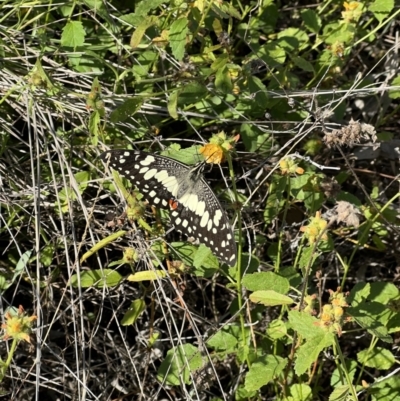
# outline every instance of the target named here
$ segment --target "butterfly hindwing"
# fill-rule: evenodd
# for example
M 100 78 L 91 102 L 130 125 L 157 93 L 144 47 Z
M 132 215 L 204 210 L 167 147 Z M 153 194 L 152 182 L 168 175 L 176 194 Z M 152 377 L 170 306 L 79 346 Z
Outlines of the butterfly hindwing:
M 231 227 L 226 214 L 215 195 L 204 179 L 196 166 L 189 166 L 172 159 L 165 157 L 132 150 L 111 150 L 99 156 L 106 162 L 110 157 L 110 166 L 132 182 L 143 195 L 145 200 L 152 206 L 171 210 L 171 221 L 176 229 L 186 235 L 208 246 L 218 258 L 232 266 L 236 263 L 236 248 Z

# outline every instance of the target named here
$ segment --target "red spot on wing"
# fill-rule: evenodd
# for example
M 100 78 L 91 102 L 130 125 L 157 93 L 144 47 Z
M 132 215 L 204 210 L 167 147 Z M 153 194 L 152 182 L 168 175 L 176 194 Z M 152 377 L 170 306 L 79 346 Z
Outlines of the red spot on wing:
M 172 210 L 176 210 L 178 208 L 179 202 L 175 199 L 171 198 L 168 202 L 171 209 Z

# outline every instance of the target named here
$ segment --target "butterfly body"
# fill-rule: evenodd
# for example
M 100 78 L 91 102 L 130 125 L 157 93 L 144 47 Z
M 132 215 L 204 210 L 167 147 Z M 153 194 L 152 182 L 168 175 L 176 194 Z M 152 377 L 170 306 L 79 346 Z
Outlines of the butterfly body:
M 131 150 L 110 150 L 99 156 L 106 162 L 110 158 L 110 166 L 132 182 L 139 190 L 150 205 L 160 208 L 169 209 L 172 222 L 176 229 L 186 235 L 195 239 L 209 247 L 218 258 L 232 267 L 236 262 L 236 246 L 228 218 L 215 195 L 203 177 L 202 172 L 202 164 L 189 166 L 170 158 Z

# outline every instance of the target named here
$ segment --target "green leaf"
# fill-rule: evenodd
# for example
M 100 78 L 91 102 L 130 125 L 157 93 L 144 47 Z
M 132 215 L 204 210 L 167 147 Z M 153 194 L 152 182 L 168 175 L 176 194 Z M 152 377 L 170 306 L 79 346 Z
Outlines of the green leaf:
M 49 243 L 41 250 L 40 255 L 40 262 L 44 265 L 42 266 L 48 267 L 50 266 L 53 260 L 55 249 L 55 245 L 51 243 Z
M 222 352 L 229 353 L 234 352 L 237 346 L 238 342 L 237 336 L 231 333 L 229 333 L 229 329 L 224 328 L 220 330 L 207 341 L 207 345 L 214 349 L 218 352 Z
M 359 198 L 352 194 L 344 191 L 341 191 L 336 198 L 337 201 L 342 200 L 351 203 L 360 208 L 362 205 L 362 204 Z
M 98 252 L 98 251 L 111 243 L 117 239 L 126 235 L 127 232 L 123 230 L 119 230 L 121 231 L 115 232 L 104 238 L 99 242 L 98 242 L 93 246 L 88 251 L 84 253 L 80 260 L 80 263 L 82 263 L 91 256 Z
M 246 253 L 242 253 L 241 268 L 241 272 L 245 271 L 249 273 L 249 274 L 254 272 L 259 268 L 260 262 L 258 258 L 251 254 Z M 235 281 L 237 273 L 238 265 L 231 267 L 228 269 L 229 277 L 231 277 Z
M 111 112 L 110 117 L 110 121 L 113 123 L 120 123 L 125 121 L 129 118 L 133 116 L 138 111 L 139 111 L 144 101 L 142 97 L 136 97 L 125 100 L 124 102 Z
M 245 387 L 247 391 L 252 391 L 260 389 L 263 386 L 267 384 L 282 373 L 287 363 L 287 359 L 284 359 L 278 356 L 270 355 L 265 356 L 261 357 L 255 362 L 251 366 L 245 378 Z
M 132 67 L 132 71 L 135 76 L 136 80 L 140 83 L 142 78 L 147 78 L 150 70 L 159 56 L 159 54 L 153 50 L 148 50 L 139 54 L 136 58 L 136 63 Z
M 308 269 L 312 268 L 317 259 L 319 255 L 319 252 L 315 252 L 313 244 L 312 246 L 304 247 L 303 247 L 299 261 L 299 266 L 303 271 L 308 268 Z
M 350 24 L 343 24 L 339 22 L 335 22 L 330 24 L 325 25 L 323 31 L 323 35 L 325 39 L 326 44 L 331 45 L 337 42 L 347 44 L 345 43 L 350 43 L 353 39 L 355 33 L 355 29 L 354 25 Z
M 271 135 L 264 132 L 259 129 L 256 125 L 252 124 L 243 123 L 240 127 L 240 132 L 241 138 L 248 152 L 253 152 L 259 149 L 260 138 L 265 141 Z
M 7 283 L 7 277 L 1 274 L 0 275 L 0 294 L 2 294 L 4 290 L 6 290 L 10 285 L 10 283 Z
M 193 259 L 195 254 L 197 250 L 197 245 L 193 245 L 187 242 L 174 242 L 170 244 L 170 245 L 176 255 L 175 254 L 175 259 L 181 260 L 187 266 L 193 266 Z
M 10 285 L 15 282 L 16 279 L 20 277 L 20 276 L 24 271 L 28 263 L 33 251 L 32 250 L 28 250 L 22 254 L 14 270 L 13 276 L 10 283 L 8 284 Z
M 80 285 L 81 288 L 97 287 L 95 288 L 112 287 L 118 285 L 122 280 L 122 276 L 116 271 L 109 269 L 104 269 L 102 270 L 98 270 L 84 271 L 78 275 L 76 274 L 71 277 L 71 282 L 72 286 L 77 287 Z
M 297 288 L 302 282 L 303 281 L 297 269 L 296 269 L 292 266 L 288 266 L 286 267 L 281 267 L 279 274 L 289 280 L 290 285 Z
M 375 302 L 361 302 L 354 306 L 347 309 L 348 315 L 352 317 L 359 325 L 373 335 L 377 337 L 383 341 L 389 343 L 394 342 L 388 332 L 387 328 L 383 326 L 379 319 L 379 315 L 386 309 L 385 305 Z
M 307 29 L 316 34 L 318 34 L 318 33 L 321 28 L 321 19 L 315 11 L 310 9 L 306 9 L 301 11 L 301 18 L 302 18 Z
M 247 79 L 247 86 L 248 90 L 257 106 L 261 108 L 265 111 L 269 105 L 269 98 L 267 89 L 261 79 L 255 76 L 249 76 Z M 266 136 L 267 137 L 271 135 L 268 132 L 260 131 L 261 140 L 258 140 L 259 147 L 264 140 Z
M 228 54 L 223 54 L 221 55 L 215 59 L 211 65 L 211 69 L 216 72 L 217 71 L 226 66 L 226 65 L 229 61 L 229 59 Z
M 101 127 L 100 128 L 101 121 L 101 117 L 100 112 L 96 110 L 97 111 L 94 111 L 90 114 L 88 126 L 90 134 L 91 134 L 94 142 L 92 143 L 93 147 L 97 145 L 99 135 Z
M 281 294 L 287 294 L 289 290 L 290 286 L 289 281 L 285 278 L 275 273 L 271 272 L 255 272 L 257 273 L 249 274 L 245 275 L 241 283 L 250 291 L 265 290 L 273 290 Z
M 174 242 L 169 244 L 176 254 L 175 258 L 181 260 L 186 266 L 195 268 L 194 272 L 196 276 L 203 277 L 208 277 L 214 273 L 218 269 L 219 265 L 218 260 L 215 255 L 213 255 L 210 249 L 203 244 L 199 246 L 191 244 L 187 242 Z
M 400 331 L 400 313 L 391 310 L 391 315 L 386 325 L 390 334 L 392 333 L 396 333 Z
M 317 324 L 320 322 L 316 318 L 304 312 L 300 312 L 295 310 L 291 310 L 288 314 L 289 321 L 292 328 L 296 331 L 303 337 L 306 339 L 310 339 L 316 336 L 324 336 L 326 332 L 319 326 Z
M 205 244 L 200 244 L 197 249 L 194 256 L 193 263 L 193 267 L 197 268 L 205 267 L 208 269 L 218 269 L 219 265 L 218 260 L 216 256 L 212 254 L 211 249 L 204 245 Z
M 348 397 L 350 390 L 348 385 L 342 385 L 337 387 L 336 387 L 330 395 L 329 397 L 329 401 L 346 401 L 350 399 L 352 399 Z
M 208 92 L 207 88 L 202 84 L 198 82 L 193 82 L 186 85 L 182 88 L 180 88 L 180 92 L 178 100 L 178 104 L 181 105 L 191 104 L 196 102 L 203 98 Z
M 376 377 L 375 382 L 373 386 L 370 390 L 372 396 L 371 400 L 376 401 L 400 401 L 400 375 L 394 375 L 392 376 L 388 375 L 388 377 Z
M 274 177 L 274 179 L 270 186 L 269 195 L 267 199 L 266 204 L 264 211 L 264 219 L 267 224 L 272 222 L 276 217 L 279 213 L 285 202 L 284 193 L 285 188 L 286 190 L 287 181 L 286 177 L 282 176 Z
M 137 272 L 128 276 L 128 281 L 134 282 L 151 281 L 155 281 L 163 278 L 166 277 L 166 273 L 162 270 L 146 270 L 148 271 L 143 271 Z
M 313 399 L 312 391 L 310 387 L 308 385 L 304 384 L 293 384 L 293 385 L 289 387 L 290 397 L 293 401 L 312 401 Z
M 314 72 L 314 68 L 313 65 L 302 57 L 297 56 L 293 56 L 292 59 L 295 65 L 303 70 L 307 72 Z
M 150 12 L 149 11 L 157 9 L 157 8 L 163 4 L 169 4 L 171 0 L 154 0 L 150 1 L 146 0 L 143 0 L 135 4 L 135 13 L 137 16 L 141 16 L 141 17 L 146 15 Z
M 260 58 L 266 62 L 269 68 L 275 68 L 280 66 L 284 63 L 286 59 L 286 55 L 285 50 L 276 44 L 277 43 L 273 43 L 268 43 L 260 47 L 259 54 Z
M 178 119 L 179 116 L 177 112 L 177 106 L 179 90 L 175 90 L 170 93 L 167 105 L 168 111 L 170 115 L 173 119 Z
M 188 22 L 187 18 L 180 18 L 172 23 L 170 28 L 169 37 L 169 41 L 172 52 L 175 58 L 179 61 L 183 59 L 185 52 L 186 43 L 188 31 Z
M 124 326 L 131 325 L 135 323 L 142 313 L 146 308 L 146 304 L 144 300 L 142 299 L 137 299 L 132 302 L 130 307 L 126 313 L 124 315 L 121 321 L 121 325 Z
M 272 290 L 265 291 L 256 291 L 251 294 L 249 298 L 252 302 L 256 303 L 260 303 L 266 306 L 286 305 L 290 305 L 294 303 L 293 299 L 289 297 Z
M 158 23 L 158 18 L 154 16 L 150 16 L 143 19 L 131 36 L 130 45 L 133 49 L 136 49 L 140 44 L 145 33 L 148 28 Z
M 295 370 L 299 376 L 305 373 L 310 367 L 318 358 L 319 354 L 325 349 L 329 347 L 333 344 L 334 340 L 334 334 L 327 332 L 323 332 L 323 334 L 318 330 L 319 334 L 314 336 L 308 340 L 302 345 L 300 347 L 296 353 L 296 357 Z
M 355 285 L 352 289 L 348 297 L 347 296 L 348 301 L 353 307 L 364 300 L 368 299 L 371 292 L 371 283 L 367 283 L 362 282 L 355 284 Z
M 240 13 L 237 8 L 236 8 L 231 4 L 228 2 L 221 2 L 223 1 L 219 2 L 220 9 L 228 15 L 240 20 L 242 19 L 242 17 Z M 218 4 L 217 2 L 214 4 Z
M 190 344 L 174 347 L 168 351 L 166 357 L 161 364 L 157 374 L 157 378 L 159 381 L 172 386 L 178 386 L 183 382 L 187 384 L 191 383 L 192 373 L 201 368 L 205 364 L 198 349 L 194 346 Z
M 397 300 L 399 298 L 400 292 L 398 288 L 392 283 L 384 282 L 371 282 L 370 285 L 370 293 L 368 299 L 382 304 L 387 304 L 391 301 Z
M 367 349 L 362 351 L 357 354 L 357 359 L 359 363 L 364 365 L 370 368 L 374 368 L 379 370 L 383 369 L 385 370 L 389 369 L 396 363 L 396 359 L 392 353 L 388 350 L 380 347 L 376 347 L 372 349 Z
M 400 96 L 400 76 L 396 76 L 391 82 L 389 90 L 389 97 L 393 99 L 398 99 Z
M 119 18 L 123 21 L 129 24 L 134 27 L 134 26 L 138 26 L 143 20 L 143 16 L 136 13 L 128 13 L 130 14 L 121 15 Z M 147 2 L 148 4 L 151 2 Z
M 346 366 L 339 364 L 333 372 L 330 381 L 332 387 L 340 387 L 343 382 L 344 373 L 344 369 L 346 369 L 349 375 L 351 382 L 353 382 L 353 380 L 357 371 L 358 366 L 356 361 L 351 359 L 346 359 Z
M 287 327 L 285 323 L 281 320 L 280 319 L 276 319 L 276 320 L 271 321 L 268 326 L 266 331 L 266 335 L 271 339 L 274 340 L 282 338 L 286 336 L 287 334 Z
M 69 21 L 64 27 L 62 31 L 61 40 L 61 45 L 65 47 L 70 47 L 75 49 L 76 48 L 83 45 L 85 41 L 85 31 L 82 22 L 78 21 Z
M 257 390 L 253 391 L 248 391 L 244 386 L 244 384 L 239 384 L 239 385 L 235 391 L 235 401 L 246 401 L 256 399 L 257 395 Z M 219 398 L 215 398 L 211 400 L 214 401 L 223 401 Z
M 306 32 L 301 29 L 297 28 L 288 28 L 283 30 L 278 33 L 278 37 L 277 44 L 282 48 L 289 52 L 297 52 L 309 46 L 310 42 L 309 38 Z
M 39 58 L 36 62 L 34 67 L 30 76 L 30 82 L 36 87 L 45 88 L 47 93 L 51 96 L 57 95 L 60 89 L 53 85 L 53 83 L 45 71 L 42 66 L 41 60 Z
M 204 159 L 200 154 L 200 146 L 192 146 L 187 148 L 181 149 L 179 144 L 172 145 L 161 152 L 161 155 L 169 157 L 174 159 L 187 165 L 192 165 L 204 160 Z
M 216 89 L 223 93 L 224 94 L 228 94 L 232 93 L 233 87 L 233 86 L 227 65 L 223 67 L 216 72 L 215 85 Z
M 394 5 L 394 0 L 376 0 L 371 4 L 369 5 L 368 10 L 372 12 L 373 13 L 375 18 L 380 22 L 382 22 L 390 13 L 393 9 L 395 4 Z

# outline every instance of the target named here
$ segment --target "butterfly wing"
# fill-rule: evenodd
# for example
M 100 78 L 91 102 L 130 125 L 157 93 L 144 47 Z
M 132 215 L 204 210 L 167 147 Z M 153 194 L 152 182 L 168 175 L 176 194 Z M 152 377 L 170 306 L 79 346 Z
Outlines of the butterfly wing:
M 170 158 L 131 150 L 110 150 L 99 156 L 107 163 L 109 157 L 109 165 L 123 176 L 131 181 L 143 195 L 145 200 L 151 205 L 159 208 L 170 209 L 171 220 L 176 229 L 186 235 L 209 247 L 218 258 L 232 267 L 236 262 L 236 246 L 230 224 L 226 214 L 215 195 L 202 176 L 192 182 L 190 178 L 193 168 Z M 186 188 L 182 194 L 182 187 Z

